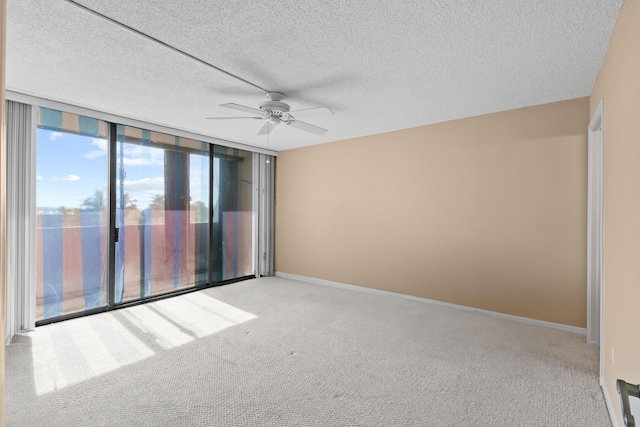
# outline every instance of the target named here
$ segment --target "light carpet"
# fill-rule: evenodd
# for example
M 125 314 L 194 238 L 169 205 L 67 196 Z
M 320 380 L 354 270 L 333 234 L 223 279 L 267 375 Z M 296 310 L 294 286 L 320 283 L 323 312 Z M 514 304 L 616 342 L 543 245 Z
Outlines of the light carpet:
M 171 299 L 45 326 L 17 337 L 6 349 L 6 422 L 8 426 L 488 426 L 606 427 L 611 425 L 597 377 L 598 349 L 585 343 L 585 336 L 386 295 L 328 287 L 272 277 L 213 288 Z

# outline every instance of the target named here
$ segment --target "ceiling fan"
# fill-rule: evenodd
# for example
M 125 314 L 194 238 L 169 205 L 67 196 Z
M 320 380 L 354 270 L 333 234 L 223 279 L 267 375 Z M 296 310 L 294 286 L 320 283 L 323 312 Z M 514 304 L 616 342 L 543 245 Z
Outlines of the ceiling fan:
M 249 119 L 266 120 L 266 122 L 257 135 L 269 134 L 275 126 L 282 123 L 320 136 L 328 131 L 326 129 L 298 120 L 299 117 L 322 116 L 329 116 L 335 114 L 329 107 L 318 107 L 291 111 L 290 106 L 282 101 L 286 95 L 279 92 L 266 92 L 267 100 L 259 104 L 259 109 L 254 108 L 232 103 L 220 104 L 221 107 L 254 114 L 249 117 L 207 117 L 207 119 Z

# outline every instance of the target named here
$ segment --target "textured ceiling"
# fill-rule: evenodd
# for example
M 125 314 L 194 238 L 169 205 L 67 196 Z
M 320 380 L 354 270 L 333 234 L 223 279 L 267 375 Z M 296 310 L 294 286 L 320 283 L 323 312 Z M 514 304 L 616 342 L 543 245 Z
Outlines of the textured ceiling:
M 233 102 L 257 108 L 265 98 L 264 93 L 87 12 L 63 0 L 12 0 L 8 1 L 7 89 L 245 144 L 282 150 L 589 95 L 623 0 L 438 0 L 380 0 L 274 1 L 76 0 L 84 5 L 266 89 L 283 92 L 292 109 L 329 106 L 336 116 L 304 120 L 330 130 L 321 137 L 279 124 L 269 137 L 256 135 L 263 123 L 250 120 L 204 120 L 209 116 L 241 116 L 245 114 L 222 108 L 218 104 Z

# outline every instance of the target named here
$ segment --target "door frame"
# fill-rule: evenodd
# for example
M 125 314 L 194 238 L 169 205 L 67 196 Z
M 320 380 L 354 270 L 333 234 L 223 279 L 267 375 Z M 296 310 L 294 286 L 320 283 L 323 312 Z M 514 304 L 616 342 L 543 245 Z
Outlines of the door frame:
M 604 278 L 603 270 L 604 266 L 604 161 L 604 98 L 599 104 L 588 126 L 588 197 L 587 206 L 588 210 L 587 223 L 587 342 L 600 346 L 600 375 L 602 375 L 603 351 L 603 324 Z

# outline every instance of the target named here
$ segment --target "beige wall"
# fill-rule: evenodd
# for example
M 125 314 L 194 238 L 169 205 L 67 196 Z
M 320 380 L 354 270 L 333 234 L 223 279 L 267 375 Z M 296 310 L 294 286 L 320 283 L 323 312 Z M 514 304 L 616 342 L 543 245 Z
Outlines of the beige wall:
M 584 98 L 281 152 L 277 158 L 276 189 L 276 271 L 385 290 L 580 327 L 586 324 L 586 130 L 589 118 L 589 98 Z
M 626 0 L 619 13 L 616 26 L 590 98 L 592 115 L 600 101 L 604 97 L 605 194 L 604 253 L 604 371 L 607 390 L 620 425 L 623 425 L 619 401 L 615 383 L 618 378 L 634 384 L 640 383 L 640 157 L 640 2 L 636 0 Z M 614 348 L 614 361 L 610 356 Z

